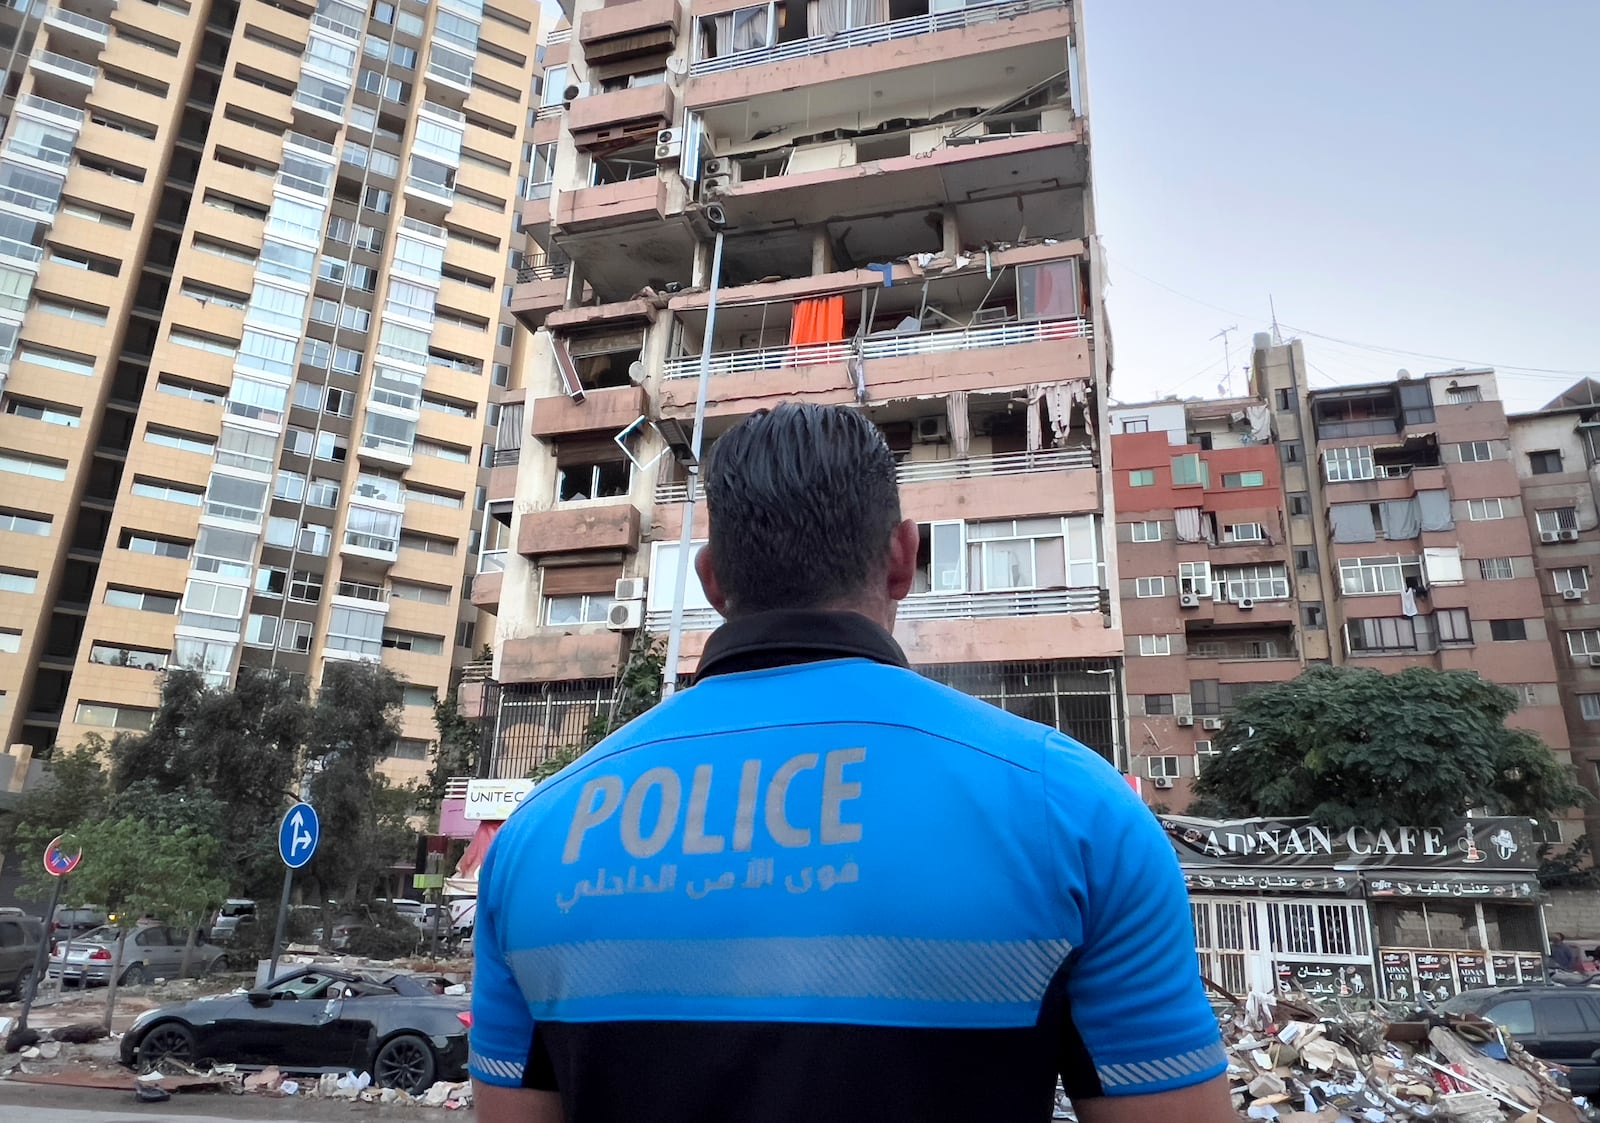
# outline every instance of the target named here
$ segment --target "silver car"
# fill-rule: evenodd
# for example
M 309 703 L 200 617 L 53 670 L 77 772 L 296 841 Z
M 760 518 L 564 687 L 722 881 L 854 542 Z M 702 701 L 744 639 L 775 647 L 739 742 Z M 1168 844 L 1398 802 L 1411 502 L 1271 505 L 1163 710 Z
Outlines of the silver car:
M 187 931 L 158 924 L 141 924 L 128 932 L 122 955 L 121 985 L 137 985 L 157 978 L 178 978 L 184 956 Z M 52 950 L 49 963 L 49 974 L 69 982 L 105 984 L 109 982 L 115 960 L 118 928 L 105 925 L 73 939 L 70 946 L 63 939 Z M 190 953 L 189 974 L 196 976 L 216 973 L 224 968 L 224 949 L 207 942 L 197 941 Z

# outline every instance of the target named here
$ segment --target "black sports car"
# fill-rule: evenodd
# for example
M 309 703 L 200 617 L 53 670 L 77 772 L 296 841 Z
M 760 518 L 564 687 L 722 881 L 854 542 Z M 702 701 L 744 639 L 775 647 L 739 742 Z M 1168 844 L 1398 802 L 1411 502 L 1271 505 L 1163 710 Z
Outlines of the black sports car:
M 244 1069 L 274 1066 L 288 1072 L 371 1072 L 374 1085 L 421 1093 L 438 1080 L 464 1081 L 468 1050 L 469 998 L 441 994 L 440 981 L 394 972 L 354 972 L 315 967 L 284 974 L 263 988 L 166 1005 L 140 1015 L 122 1039 L 121 1063 L 139 1071 L 158 1069 L 170 1061 L 188 1065 L 209 1061 L 235 1064 Z

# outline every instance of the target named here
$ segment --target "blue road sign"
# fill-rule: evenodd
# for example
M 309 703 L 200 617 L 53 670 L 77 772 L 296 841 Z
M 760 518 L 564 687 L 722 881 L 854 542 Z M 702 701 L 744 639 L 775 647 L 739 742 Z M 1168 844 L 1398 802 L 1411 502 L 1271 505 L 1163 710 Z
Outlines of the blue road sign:
M 44 863 L 47 872 L 56 877 L 62 877 L 74 871 L 81 860 L 82 849 L 74 835 L 64 834 L 53 839 L 46 849 Z
M 287 812 L 280 826 L 278 844 L 281 858 L 290 869 L 297 869 L 305 865 L 312 857 L 317 847 L 320 833 L 319 821 L 316 813 L 310 805 L 302 802 L 295 805 Z

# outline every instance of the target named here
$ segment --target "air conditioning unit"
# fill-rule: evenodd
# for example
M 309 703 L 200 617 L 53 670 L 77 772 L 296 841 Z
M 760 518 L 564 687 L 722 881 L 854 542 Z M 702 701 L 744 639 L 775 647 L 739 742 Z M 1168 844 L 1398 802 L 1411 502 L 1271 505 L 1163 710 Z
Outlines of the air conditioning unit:
M 1007 322 L 1012 318 L 1010 310 L 1002 306 L 980 308 L 972 315 L 972 326 L 981 326 L 992 325 Z
M 1173 779 L 1168 777 L 1157 777 L 1152 779 L 1153 788 L 1164 790 L 1171 789 L 1174 785 Z
M 1201 729 L 1208 731 L 1220 731 L 1223 723 L 1221 718 L 1213 717 L 1203 718 L 1201 724 Z
M 924 443 L 939 443 L 948 440 L 949 434 L 947 417 L 942 416 L 918 418 L 914 424 L 914 437 L 917 442 Z
M 614 600 L 619 602 L 630 601 L 640 601 L 644 599 L 646 590 L 646 583 L 645 578 L 619 578 L 615 584 Z
M 1592 654 L 1588 656 L 1588 663 L 1591 668 L 1600 668 L 1600 654 Z
M 703 175 L 709 177 L 723 176 L 731 178 L 736 174 L 734 161 L 729 158 L 713 158 L 706 161 L 703 170 Z
M 1175 721 L 1176 725 L 1180 727 L 1192 727 L 1194 724 L 1194 717 L 1190 715 L 1185 714 L 1176 716 Z
M 643 601 L 637 600 L 627 600 L 614 603 L 608 613 L 607 628 L 613 631 L 636 631 L 641 627 L 644 613 Z
M 589 95 L 590 88 L 588 83 L 575 83 L 567 86 L 563 93 L 563 101 L 567 103 Z
M 1540 539 L 1542 543 L 1553 543 L 1559 541 L 1559 535 L 1557 531 L 1540 531 Z
M 1254 602 L 1252 598 L 1239 598 L 1235 603 L 1237 608 L 1244 610 L 1251 610 L 1254 606 Z
M 1200 598 L 1198 594 L 1191 592 L 1181 593 L 1179 599 L 1180 607 L 1185 608 L 1198 608 L 1200 603 Z
M 1558 532 L 1559 540 L 1569 542 L 1578 540 L 1579 535 L 1577 529 L 1563 529 Z
M 1583 598 L 1583 592 L 1575 588 L 1569 588 L 1561 591 L 1562 599 L 1572 601 L 1581 601 Z
M 714 197 L 725 193 L 730 190 L 733 183 L 732 178 L 724 173 L 720 175 L 707 175 L 702 180 L 702 197 Z
M 656 142 L 656 162 L 663 162 L 675 161 L 681 158 L 682 150 L 682 128 L 672 128 L 658 131 Z

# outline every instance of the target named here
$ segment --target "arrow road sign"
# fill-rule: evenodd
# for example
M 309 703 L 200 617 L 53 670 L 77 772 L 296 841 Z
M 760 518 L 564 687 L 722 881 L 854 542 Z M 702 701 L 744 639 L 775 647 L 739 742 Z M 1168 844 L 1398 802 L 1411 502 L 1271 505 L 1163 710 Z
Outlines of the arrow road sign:
M 71 873 L 80 863 L 82 854 L 81 846 L 72 834 L 64 834 L 53 839 L 46 849 L 44 857 L 45 870 L 52 876 L 61 877 Z
M 305 865 L 315 853 L 320 835 L 320 824 L 316 813 L 310 805 L 302 802 L 294 805 L 285 815 L 280 826 L 278 842 L 280 855 L 285 864 L 291 869 L 297 869 Z

